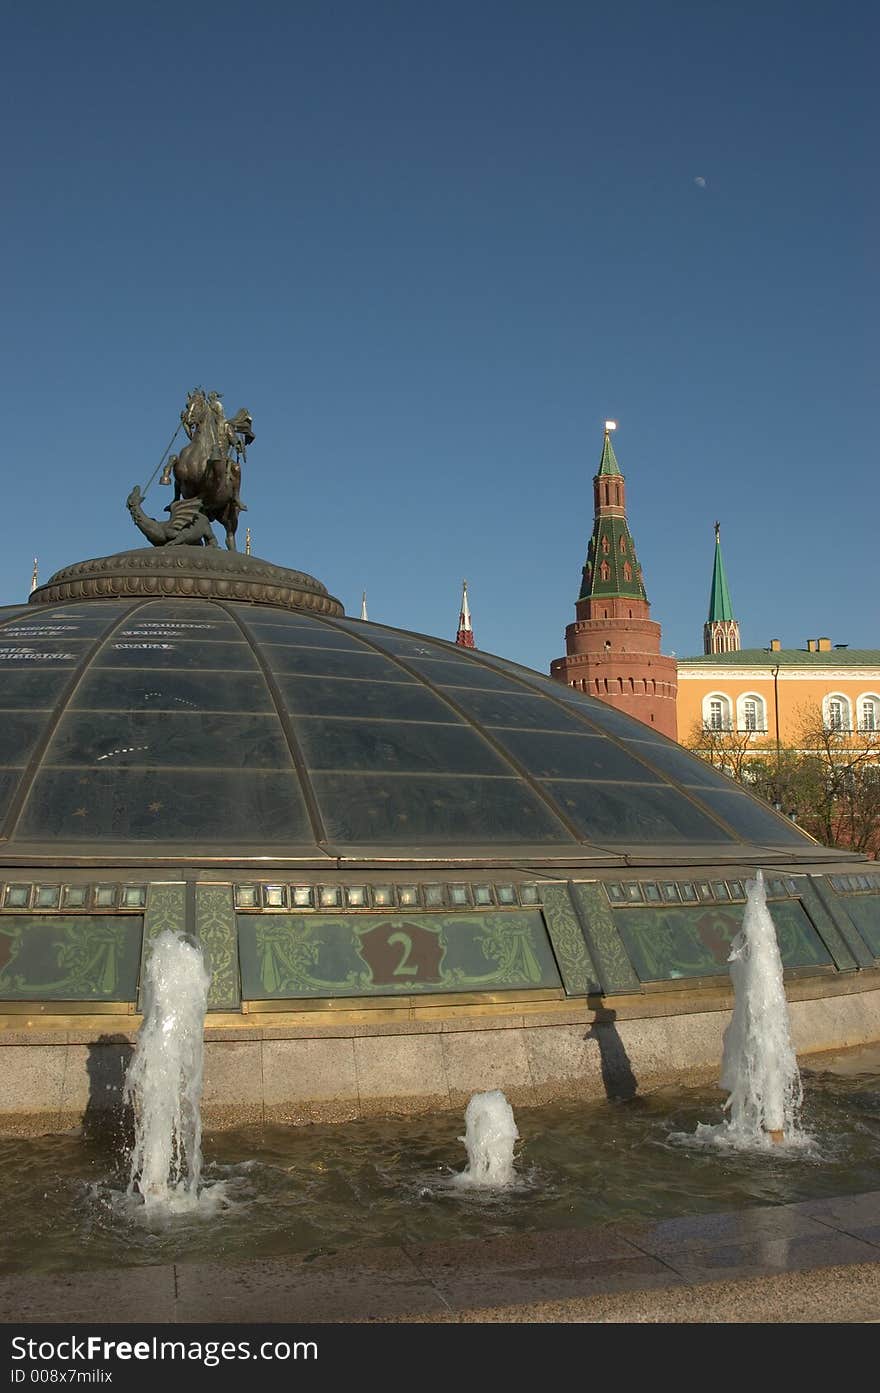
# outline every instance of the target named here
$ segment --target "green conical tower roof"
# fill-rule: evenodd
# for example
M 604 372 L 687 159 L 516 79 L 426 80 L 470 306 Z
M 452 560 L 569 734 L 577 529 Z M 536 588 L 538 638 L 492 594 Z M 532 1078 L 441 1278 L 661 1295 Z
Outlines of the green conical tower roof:
M 609 431 L 605 430 L 603 449 L 598 472 L 598 475 L 620 475 L 621 473 L 619 466 L 614 453 Z
M 733 620 L 734 616 L 720 546 L 720 524 L 715 522 L 715 537 L 716 543 L 709 603 L 708 623 Z
M 578 600 L 623 598 L 647 601 L 641 571 L 625 514 L 625 482 L 613 450 L 608 427 L 606 427 L 600 464 L 594 482 L 596 493 L 596 511 Z M 618 482 L 600 488 L 601 480 L 613 475 Z

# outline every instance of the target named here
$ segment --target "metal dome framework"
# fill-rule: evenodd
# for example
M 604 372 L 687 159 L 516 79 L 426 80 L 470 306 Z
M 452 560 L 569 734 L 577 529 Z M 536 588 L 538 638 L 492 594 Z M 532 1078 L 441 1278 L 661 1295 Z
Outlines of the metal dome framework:
M 880 962 L 880 879 L 861 859 L 820 847 L 794 825 L 668 739 L 592 698 L 502 659 L 437 639 L 290 605 L 182 594 L 54 600 L 51 581 L 37 603 L 0 613 L 0 1009 L 125 1003 L 136 1009 L 143 958 L 153 935 L 170 926 L 200 937 L 212 967 L 211 1007 L 221 1011 L 425 999 L 464 1001 L 603 997 L 726 978 L 726 953 L 741 918 L 745 876 L 766 868 L 785 964 L 794 973 L 860 972 Z M 236 559 L 236 585 L 247 586 L 247 562 Z
M 11 614 L 0 626 L 3 641 L 2 854 L 74 859 L 126 855 L 149 861 L 207 856 L 229 860 L 419 859 L 425 854 L 464 861 L 487 854 L 594 863 L 664 847 L 737 860 L 745 845 L 769 856 L 814 860 L 818 849 L 799 829 L 667 739 L 593 699 L 498 658 L 370 623 L 227 603 L 179 599 L 135 602 L 88 601 Z

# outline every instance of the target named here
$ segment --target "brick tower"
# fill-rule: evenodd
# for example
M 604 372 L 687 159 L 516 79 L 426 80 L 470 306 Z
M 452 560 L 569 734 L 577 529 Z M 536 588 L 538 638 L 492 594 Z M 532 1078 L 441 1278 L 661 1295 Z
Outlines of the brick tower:
M 601 699 L 675 740 L 677 679 L 675 658 L 660 655 L 661 626 L 650 619 L 650 609 L 626 516 L 625 482 L 612 447 L 610 432 L 616 428 L 615 422 L 606 422 L 602 453 L 598 472 L 594 479 L 594 521 L 580 593 L 576 605 L 576 620 L 566 627 L 566 656 L 551 662 L 551 677 Z

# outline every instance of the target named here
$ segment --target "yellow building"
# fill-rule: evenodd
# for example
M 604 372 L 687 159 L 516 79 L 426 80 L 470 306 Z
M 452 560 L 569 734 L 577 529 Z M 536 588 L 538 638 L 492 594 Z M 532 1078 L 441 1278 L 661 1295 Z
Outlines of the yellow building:
M 880 732 L 880 650 L 851 649 L 845 644 L 833 644 L 827 636 L 808 640 L 804 649 L 784 649 L 778 639 L 771 640 L 767 648 L 740 649 L 738 624 L 734 618 L 720 548 L 720 528 L 716 522 L 716 548 L 708 618 L 704 631 L 704 655 L 678 660 L 677 735 L 681 743 L 692 743 L 698 728 L 755 735 L 755 747 L 796 745 L 806 727 L 821 724 L 827 731 Z
M 739 650 L 678 660 L 678 741 L 689 744 L 697 727 L 755 733 L 757 745 L 778 739 L 782 745 L 794 745 L 807 724 L 820 721 L 829 730 L 872 732 L 880 731 L 880 651 L 850 649 L 845 645 L 832 645 L 828 638 L 811 639 L 803 649 L 784 649 L 778 640 L 772 640 L 768 648 Z

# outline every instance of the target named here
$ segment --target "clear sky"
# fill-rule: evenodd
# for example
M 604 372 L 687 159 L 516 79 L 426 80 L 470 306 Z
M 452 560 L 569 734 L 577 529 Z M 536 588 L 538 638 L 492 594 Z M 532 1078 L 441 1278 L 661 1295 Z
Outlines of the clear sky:
M 229 414 L 247 405 L 256 428 L 241 486 L 256 555 L 316 574 L 355 616 L 365 587 L 371 620 L 454 638 L 463 576 L 467 578 L 477 645 L 543 670 L 563 651 L 592 523 L 592 488 L 606 416 L 620 422 L 614 445 L 627 482 L 630 524 L 665 652 L 701 652 L 717 519 L 742 646 L 802 646 L 809 636 L 879 649 L 877 401 L 878 14 L 874 0 L 662 0 L 310 0 L 52 4 L 34 0 L 5 7 L 2 52 L 2 358 L 4 519 L 0 603 L 25 599 L 35 553 L 42 580 L 65 564 L 142 544 L 124 508 L 129 489 L 154 471 L 191 386 L 222 391 Z M 170 491 L 152 485 L 146 510 L 162 517 Z

